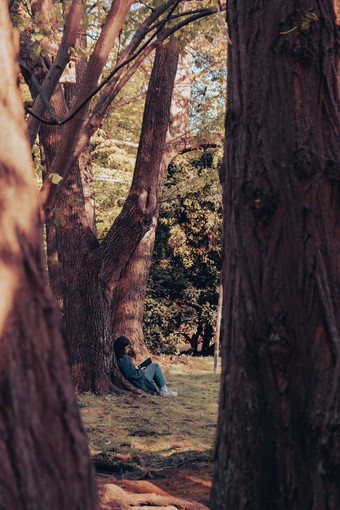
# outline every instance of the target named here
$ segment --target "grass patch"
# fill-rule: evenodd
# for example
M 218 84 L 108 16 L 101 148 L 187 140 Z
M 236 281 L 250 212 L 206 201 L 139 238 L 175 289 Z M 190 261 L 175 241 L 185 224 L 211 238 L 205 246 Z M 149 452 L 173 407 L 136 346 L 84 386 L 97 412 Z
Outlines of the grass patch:
M 177 398 L 163 398 L 142 394 L 134 397 L 110 395 L 103 397 L 87 394 L 79 396 L 78 403 L 89 441 L 90 454 L 119 463 L 122 475 L 131 476 L 131 472 L 138 473 L 153 470 L 159 470 L 169 467 L 207 463 L 212 463 L 212 450 L 215 438 L 218 406 L 219 375 L 213 373 L 213 360 L 209 358 L 172 357 L 160 356 L 154 361 L 159 361 L 165 374 L 169 387 L 177 391 L 179 395 Z

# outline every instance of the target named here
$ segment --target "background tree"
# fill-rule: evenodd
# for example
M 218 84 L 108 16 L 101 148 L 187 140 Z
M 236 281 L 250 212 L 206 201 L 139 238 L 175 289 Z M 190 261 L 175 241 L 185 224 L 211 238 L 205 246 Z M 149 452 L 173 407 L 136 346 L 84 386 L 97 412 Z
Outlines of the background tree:
M 177 352 L 179 345 L 186 341 L 190 344 L 192 354 L 211 354 L 211 343 L 215 326 L 221 258 L 221 195 L 217 170 L 220 149 L 197 150 L 187 155 L 178 157 L 171 163 L 161 202 L 161 208 L 154 253 L 147 294 L 144 327 L 147 344 L 154 352 Z
M 115 314 L 113 318 L 113 335 L 116 339 L 120 334 L 126 334 L 131 340 L 136 359 L 145 359 L 149 354 L 145 343 L 143 330 L 145 299 L 151 264 L 159 213 L 159 203 L 157 205 L 152 225 L 147 234 L 143 237 L 125 269 L 117 289 L 116 298 L 117 305 Z M 178 62 L 171 104 L 169 123 L 166 143 L 163 151 L 161 163 L 159 167 L 159 184 L 158 195 L 161 195 L 170 162 L 177 154 L 184 142 L 189 136 L 189 102 L 192 84 L 191 59 L 188 53 L 180 54 L 180 46 L 177 38 L 175 42 L 177 48 L 172 57 Z
M 151 263 L 159 212 L 159 205 L 157 204 L 151 228 L 141 240 L 137 248 L 131 257 L 125 268 L 121 278 L 115 295 L 116 307 L 113 319 L 112 330 L 114 339 L 123 334 L 130 338 L 133 350 L 136 357 L 141 360 L 145 359 L 149 354 L 144 340 L 143 327 L 145 298 L 147 290 L 147 286 Z M 158 168 L 158 174 L 157 178 L 158 184 L 157 196 L 159 197 L 162 191 L 166 175 L 169 162 L 172 156 L 169 153 L 169 124 L 171 121 L 169 114 L 167 130 L 167 140 L 164 147 L 160 164 Z M 172 96 L 170 113 L 172 113 L 174 106 L 178 101 L 176 91 L 178 82 L 181 77 L 179 62 L 183 59 L 180 56 L 178 40 L 174 39 L 175 48 L 172 54 L 168 56 L 169 61 L 168 66 L 173 62 L 176 63 L 176 74 L 174 84 L 174 92 Z M 151 115 L 145 108 L 144 117 Z M 178 109 L 182 112 L 187 112 L 188 108 Z
M 339 302 L 339 173 L 340 165 L 339 124 L 339 2 L 330 0 L 262 3 L 246 0 L 228 3 L 228 23 L 231 41 L 228 57 L 228 107 L 227 111 L 224 180 L 224 299 L 223 364 L 215 458 L 215 471 L 211 502 L 212 509 L 239 508 L 268 509 L 278 508 L 301 509 L 338 508 L 340 504 L 339 421 L 340 412 L 339 369 Z
M 0 313 L 0 434 L 2 439 L 0 445 L 0 507 L 9 510 L 52 508 L 97 509 L 96 491 L 89 459 L 86 436 L 83 431 L 74 395 L 64 348 L 64 341 L 60 324 L 48 286 L 43 249 L 42 228 L 39 219 L 39 202 L 33 178 L 33 166 L 24 126 L 24 112 L 17 84 L 19 70 L 16 64 L 18 48 L 18 37 L 11 27 L 5 0 L 0 1 L 0 27 L 2 38 L 0 49 L 1 72 L 0 77 L 0 144 L 1 148 L 0 169 L 0 230 L 1 234 L 0 251 L 0 274 L 1 290 Z

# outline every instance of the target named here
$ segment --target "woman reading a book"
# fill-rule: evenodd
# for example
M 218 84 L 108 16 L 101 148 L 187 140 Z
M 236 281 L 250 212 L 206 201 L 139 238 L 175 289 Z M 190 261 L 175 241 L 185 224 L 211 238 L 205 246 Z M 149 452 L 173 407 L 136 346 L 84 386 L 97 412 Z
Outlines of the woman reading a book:
M 169 396 L 177 396 L 177 393 L 168 388 L 161 368 L 159 364 L 154 362 L 149 358 L 136 369 L 132 362 L 130 355 L 131 344 L 128 338 L 124 336 L 121 336 L 114 341 L 114 348 L 118 365 L 122 373 L 127 380 L 136 387 L 145 391 L 151 394 L 155 394 L 166 397 Z

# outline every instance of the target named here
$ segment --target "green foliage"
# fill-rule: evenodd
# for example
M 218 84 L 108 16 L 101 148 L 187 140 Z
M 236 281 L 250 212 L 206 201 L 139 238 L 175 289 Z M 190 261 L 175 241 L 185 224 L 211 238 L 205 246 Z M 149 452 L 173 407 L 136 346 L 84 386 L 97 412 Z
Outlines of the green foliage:
M 192 336 L 200 328 L 203 334 L 208 325 L 215 328 L 221 260 L 221 223 L 222 209 L 221 192 L 218 180 L 217 168 L 220 151 L 215 154 L 207 151 L 200 151 L 194 156 L 180 157 L 171 165 L 165 191 L 162 198 L 163 202 L 156 237 L 153 264 L 151 269 L 145 309 L 145 326 L 144 331 L 147 344 L 151 351 L 171 353 L 176 352 L 186 335 Z
M 66 226 L 66 220 L 64 218 L 58 217 L 54 219 L 55 226 L 59 227 L 63 227 Z
M 62 180 L 62 176 L 61 176 L 57 173 L 50 173 L 49 176 L 50 180 L 51 178 L 52 183 L 58 185 L 61 181 Z
M 195 77 L 192 89 L 192 100 L 190 106 L 190 122 L 193 129 L 198 132 L 201 137 L 210 140 L 215 134 L 219 134 L 223 132 L 226 100 L 226 45 L 223 34 L 218 37 L 213 36 L 213 41 L 211 41 L 212 36 L 206 34 L 200 37 L 201 41 L 195 48 L 193 63 L 193 72 Z M 201 46 L 205 48 L 201 52 Z
M 49 39 L 52 35 L 50 29 L 46 25 L 46 21 L 43 13 L 37 10 L 34 6 L 34 2 L 30 1 L 21 2 L 17 0 L 12 0 L 9 11 L 13 24 L 17 27 L 20 32 L 25 32 L 30 34 L 31 47 L 30 58 L 34 60 L 41 56 L 43 57 L 51 53 L 50 43 Z M 63 6 L 61 5 L 64 3 L 57 0 L 55 2 L 55 7 L 58 18 L 58 22 L 61 31 L 64 24 Z
M 119 129 L 112 117 L 109 123 L 105 123 L 105 129 L 99 129 L 92 138 L 92 156 L 94 177 L 96 198 L 96 217 L 99 238 L 105 235 L 118 215 L 122 207 L 130 188 L 135 162 L 137 147 L 135 136 L 129 143 L 135 145 L 125 145 L 127 136 L 123 128 Z M 119 116 L 118 124 L 122 123 L 123 115 L 121 119 Z M 116 132 L 117 140 L 111 137 L 115 136 Z
M 61 208 L 53 208 L 52 213 L 53 211 L 54 222 L 55 226 L 60 227 L 65 227 L 66 225 L 66 221 L 63 215 L 63 209 Z

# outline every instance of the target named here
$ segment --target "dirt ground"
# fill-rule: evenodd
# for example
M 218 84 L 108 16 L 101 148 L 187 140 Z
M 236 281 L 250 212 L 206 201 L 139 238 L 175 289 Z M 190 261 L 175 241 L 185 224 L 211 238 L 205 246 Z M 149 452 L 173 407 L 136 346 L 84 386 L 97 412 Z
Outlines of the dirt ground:
M 110 492 L 110 486 L 115 485 L 125 491 L 124 503 L 129 505 L 128 508 L 138 508 L 139 505 L 146 509 L 149 506 L 154 509 L 156 502 L 158 508 L 168 509 L 173 507 L 177 510 L 181 508 L 191 508 L 196 510 L 201 509 L 208 509 L 211 484 L 212 473 L 205 468 L 192 469 L 183 467 L 185 468 L 169 468 L 165 476 L 153 478 L 151 472 L 149 480 L 134 480 L 110 475 L 98 474 L 97 477 L 98 492 L 104 507 L 117 510 L 125 509 L 120 501 L 115 501 L 110 507 L 110 494 L 113 498 L 117 492 Z M 155 501 L 154 495 L 161 497 Z M 139 499 L 142 495 L 143 501 Z M 105 490 L 109 486 L 109 491 Z
M 213 467 L 213 451 L 216 429 L 218 402 L 219 376 L 213 372 L 213 359 L 181 358 L 162 357 L 156 359 L 161 363 L 170 387 L 178 392 L 178 397 L 165 399 L 144 394 L 136 396 L 127 395 L 98 397 L 91 394 L 81 395 L 78 402 L 89 439 L 89 446 L 95 468 L 99 495 L 103 510 L 137 510 L 149 507 L 155 510 L 207 510 L 209 506 L 209 496 L 212 483 Z

